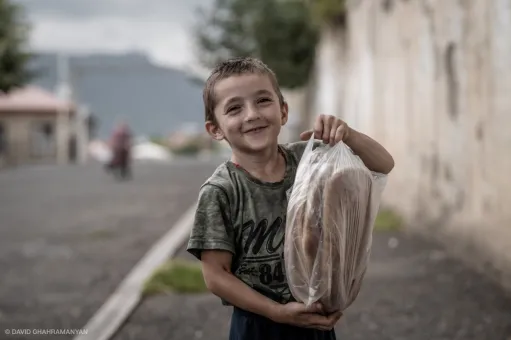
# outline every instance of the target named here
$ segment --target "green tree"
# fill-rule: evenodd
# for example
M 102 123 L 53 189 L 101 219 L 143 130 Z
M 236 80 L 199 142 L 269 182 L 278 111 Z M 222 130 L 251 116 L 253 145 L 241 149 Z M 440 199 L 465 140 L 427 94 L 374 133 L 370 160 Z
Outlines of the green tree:
M 26 49 L 26 45 L 29 29 L 28 23 L 24 20 L 22 7 L 9 0 L 0 0 L 0 91 L 7 92 L 16 87 L 22 86 L 32 79 L 33 74 L 28 68 L 28 63 L 32 56 Z
M 261 59 L 277 74 L 281 86 L 288 88 L 301 87 L 307 83 L 314 63 L 315 49 L 319 36 L 317 28 L 311 21 L 307 5 L 303 1 L 267 0 L 216 0 L 215 5 L 211 11 L 201 11 L 199 17 L 199 23 L 194 31 L 197 39 L 199 61 L 206 67 L 212 67 L 220 61 L 232 57 L 254 56 Z
M 321 25 L 325 24 L 332 25 L 330 24 L 343 26 L 346 24 L 347 8 L 347 0 L 303 0 L 310 10 L 310 14 L 313 21 L 317 24 Z

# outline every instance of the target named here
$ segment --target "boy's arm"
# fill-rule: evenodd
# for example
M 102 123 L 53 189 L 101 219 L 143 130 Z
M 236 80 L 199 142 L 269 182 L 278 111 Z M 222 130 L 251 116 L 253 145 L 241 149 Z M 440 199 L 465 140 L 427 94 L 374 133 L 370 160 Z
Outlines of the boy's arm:
M 231 273 L 231 266 L 232 258 L 236 248 L 234 232 L 230 220 L 229 212 L 230 210 L 227 196 L 223 190 L 216 186 L 206 185 L 201 191 L 194 223 L 187 249 L 192 254 L 201 260 L 202 264 L 204 280 L 209 290 L 214 294 L 233 305 L 244 310 L 259 314 L 276 322 L 293 324 L 305 327 L 312 327 L 326 330 L 331 329 L 341 315 L 335 314 L 324 316 L 318 314 L 321 310 L 319 306 L 315 305 L 308 307 L 302 304 L 294 303 L 283 305 L 272 300 L 259 293 L 246 284 Z
M 374 140 L 366 135 L 351 128 L 342 120 L 332 115 L 319 115 L 315 120 L 314 129 L 302 132 L 300 138 L 305 141 L 312 137 L 323 140 L 324 143 L 333 145 L 341 140 L 352 149 L 355 154 L 360 158 L 369 170 L 382 174 L 388 174 L 394 168 L 394 161 L 392 157 L 384 147 Z
M 201 189 L 195 219 L 187 250 L 201 260 L 205 282 L 209 290 L 214 294 L 235 306 L 272 319 L 271 313 L 278 307 L 277 303 L 256 292 L 231 273 L 231 266 L 232 258 L 236 248 L 234 232 L 231 220 L 229 199 L 225 190 L 218 186 L 208 184 Z
M 350 128 L 348 136 L 344 142 L 352 149 L 355 154 L 359 156 L 369 170 L 383 174 L 388 174 L 394 168 L 394 162 L 393 158 L 385 148 L 377 142 L 368 136 L 362 133 Z
M 231 252 L 214 250 L 212 251 L 203 251 L 201 255 L 204 279 L 209 290 L 214 294 L 235 306 L 242 309 L 265 317 L 277 322 L 278 316 L 277 316 L 280 304 L 268 298 L 254 290 L 236 277 L 230 272 L 232 256 Z
M 203 268 L 203 273 L 206 284 L 209 290 L 214 294 L 240 309 L 260 315 L 278 323 L 284 323 L 306 328 L 314 328 L 327 331 L 332 329 L 342 315 L 341 311 L 327 316 L 321 315 L 322 309 L 319 304 L 314 304 L 308 307 L 300 303 L 296 303 L 280 304 L 268 298 L 254 290 L 236 277 L 230 272 L 232 255 L 230 252 L 213 250 L 202 251 L 201 257 Z

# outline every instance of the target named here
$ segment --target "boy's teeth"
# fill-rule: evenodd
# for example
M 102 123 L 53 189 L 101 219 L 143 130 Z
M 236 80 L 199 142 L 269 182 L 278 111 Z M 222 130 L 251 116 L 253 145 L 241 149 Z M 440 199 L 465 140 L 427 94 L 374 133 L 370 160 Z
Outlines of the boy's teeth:
M 249 132 L 253 132 L 261 130 L 261 129 L 265 127 L 258 127 L 260 128 L 255 128 L 248 131 Z

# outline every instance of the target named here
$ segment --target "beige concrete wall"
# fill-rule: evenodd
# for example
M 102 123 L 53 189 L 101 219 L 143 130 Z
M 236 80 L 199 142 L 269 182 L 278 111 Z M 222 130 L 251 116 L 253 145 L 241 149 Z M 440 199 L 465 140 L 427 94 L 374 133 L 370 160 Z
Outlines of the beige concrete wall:
M 13 114 L 5 113 L 0 113 L 0 122 L 5 126 L 7 134 L 7 151 L 3 158 L 2 163 L 3 167 L 31 164 L 39 164 L 43 163 L 50 164 L 56 164 L 60 155 L 62 163 L 67 162 L 67 144 L 61 136 L 68 136 L 70 128 L 62 127 L 66 122 L 57 120 L 54 114 L 36 113 L 32 114 L 28 113 L 17 113 Z M 37 154 L 31 145 L 32 132 L 33 126 L 38 123 L 51 123 L 55 136 L 55 143 L 52 151 L 44 155 Z M 65 130 L 63 133 L 58 130 Z
M 306 98 L 305 95 L 308 89 L 305 87 L 303 88 L 295 89 L 291 90 L 287 89 L 283 89 L 282 92 L 284 99 L 288 105 L 289 114 L 287 123 L 283 126 L 279 135 L 279 143 L 283 143 L 294 142 L 299 140 L 299 135 L 303 130 L 303 124 L 301 124 L 301 117 L 305 116 L 306 108 L 305 110 L 306 101 L 305 103 Z
M 87 154 L 87 149 L 89 141 L 87 118 L 88 114 L 87 108 L 81 108 L 80 113 L 70 115 L 69 111 L 58 112 L 57 114 L 50 112 L 47 113 L 41 112 L 32 113 L 28 112 L 18 112 L 14 113 L 4 112 L 0 112 L 0 123 L 3 123 L 6 128 L 7 133 L 8 151 L 6 155 L 0 155 L 0 168 L 10 166 L 45 163 L 50 164 L 67 164 L 71 162 L 69 144 L 70 138 L 74 136 L 76 139 L 76 163 L 86 163 L 88 159 Z M 54 130 L 55 145 L 54 152 L 50 155 L 43 157 L 34 153 L 31 147 L 31 131 L 33 124 L 45 122 L 51 123 Z
M 22 161 L 23 156 L 28 153 L 26 140 L 28 140 L 28 127 L 25 121 L 16 117 L 11 117 L 1 116 L 0 121 L 5 128 L 6 140 L 7 144 L 5 152 L 3 156 L 3 166 L 15 165 Z
M 397 0 L 385 1 L 362 0 L 351 2 L 348 30 L 326 29 L 319 48 L 314 113 L 333 113 L 343 117 L 352 126 L 374 137 L 387 147 L 395 157 L 396 167 L 391 176 L 384 197 L 385 204 L 396 208 L 407 218 L 411 229 L 433 235 L 450 244 L 455 253 L 463 256 L 478 268 L 491 272 L 492 276 L 511 289 L 511 210 L 507 207 L 511 202 L 511 2 L 507 0 Z
M 3 113 L 0 117 L 0 121 L 5 126 L 7 134 L 7 151 L 4 160 L 4 166 L 15 166 L 24 164 L 37 163 L 43 162 L 44 163 L 53 161 L 51 157 L 34 157 L 33 152 L 31 149 L 31 133 L 32 125 L 38 122 L 54 122 L 54 118 L 50 115 L 38 114 L 39 115 L 19 114 L 13 114 L 11 115 Z

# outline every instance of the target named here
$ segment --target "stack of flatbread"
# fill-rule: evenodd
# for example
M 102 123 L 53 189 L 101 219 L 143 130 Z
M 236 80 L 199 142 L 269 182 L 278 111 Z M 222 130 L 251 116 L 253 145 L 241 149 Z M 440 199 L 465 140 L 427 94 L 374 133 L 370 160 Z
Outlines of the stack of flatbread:
M 374 181 L 371 173 L 357 156 L 353 155 L 350 149 L 343 144 L 339 144 L 333 147 L 319 148 L 302 156 L 296 180 L 291 193 L 288 205 L 285 246 L 286 273 L 292 294 L 298 300 L 308 304 L 319 301 L 328 313 L 348 308 L 358 296 L 366 270 L 370 252 L 373 224 L 379 205 L 379 196 L 375 196 Z

